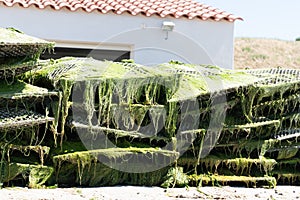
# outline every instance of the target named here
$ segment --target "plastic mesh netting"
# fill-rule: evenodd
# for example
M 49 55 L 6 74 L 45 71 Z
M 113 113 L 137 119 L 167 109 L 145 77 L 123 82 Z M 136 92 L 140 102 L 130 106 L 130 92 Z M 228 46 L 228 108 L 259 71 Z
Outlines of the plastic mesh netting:
M 34 112 L 23 109 L 15 108 L 8 108 L 10 109 L 4 108 L 0 108 L 0 130 L 2 129 L 6 129 L 19 128 L 29 126 L 35 126 L 39 124 L 44 124 L 44 123 L 53 121 L 55 119 Z
M 300 70 L 294 69 L 273 68 L 272 68 L 270 69 L 261 69 L 249 70 L 245 70 L 245 72 L 251 74 L 255 76 L 264 79 L 258 83 L 260 84 L 268 85 L 271 84 L 275 84 L 288 83 L 298 81 L 300 80 Z
M 34 66 L 32 65 L 26 64 L 24 65 L 20 65 L 13 67 L 4 68 L 0 68 L 0 79 L 9 79 L 24 73 L 34 68 Z

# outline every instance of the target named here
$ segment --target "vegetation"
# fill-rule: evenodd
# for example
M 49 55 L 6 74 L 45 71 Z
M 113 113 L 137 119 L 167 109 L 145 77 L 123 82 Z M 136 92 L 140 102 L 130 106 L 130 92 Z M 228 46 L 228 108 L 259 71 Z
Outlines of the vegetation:
M 287 41 L 271 39 L 247 38 L 236 38 L 234 46 L 234 69 L 242 69 L 249 68 L 247 69 L 268 68 L 291 68 L 295 69 L 299 68 L 300 64 L 300 43 L 292 41 Z

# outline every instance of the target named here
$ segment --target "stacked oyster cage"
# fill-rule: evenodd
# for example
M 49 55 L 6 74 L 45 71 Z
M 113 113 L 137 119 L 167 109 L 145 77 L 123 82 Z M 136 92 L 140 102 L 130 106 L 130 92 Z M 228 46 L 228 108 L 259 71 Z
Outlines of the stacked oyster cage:
M 142 185 L 160 185 L 167 187 L 193 185 L 240 185 L 250 187 L 264 186 L 273 187 L 278 183 L 287 184 L 299 184 L 299 135 L 299 113 L 300 71 L 285 69 L 244 70 L 238 71 L 222 69 L 214 66 L 195 65 L 172 62 L 150 67 L 143 66 L 128 60 L 121 62 L 99 61 L 89 58 L 78 58 L 68 57 L 55 60 L 36 60 L 39 53 L 51 44 L 44 42 L 25 43 L 27 54 L 16 54 L 23 51 L 19 42 L 11 52 L 6 44 L 1 57 L 3 64 L 2 71 L 3 81 L 1 90 L 1 119 L 0 123 L 2 151 L 1 170 L 2 177 L 1 182 L 7 185 L 22 181 L 32 187 L 56 184 L 60 186 L 96 186 L 121 184 Z M 16 75 L 29 69 L 33 69 L 16 79 Z M 36 51 L 29 50 L 30 44 Z M 14 69 L 12 74 L 9 69 Z
M 86 185 L 90 186 L 122 184 L 155 185 L 164 182 L 162 185 L 167 187 L 177 185 L 222 185 L 265 186 L 274 187 L 277 181 L 281 183 L 297 184 L 298 176 L 296 171 L 298 164 L 297 122 L 298 102 L 297 98 L 299 77 L 297 70 L 285 70 L 279 69 L 238 71 L 226 70 L 213 66 L 191 65 L 173 62 L 150 68 L 126 61 L 119 63 L 98 61 L 84 58 L 64 58 L 59 60 L 42 63 L 40 68 L 35 70 L 31 78 L 37 82 L 46 82 L 53 83 L 52 87 L 62 91 L 61 116 L 61 145 L 67 153 L 52 157 L 57 171 L 57 182 L 61 185 Z M 288 171 L 280 170 L 284 167 Z
M 62 92 L 61 108 L 60 141 L 62 152 L 52 157 L 56 170 L 56 182 L 60 185 L 71 185 L 96 186 L 121 184 L 144 185 L 159 185 L 163 180 L 169 169 L 178 158 L 179 153 L 169 148 L 159 148 L 165 146 L 170 139 L 167 131 L 162 131 L 160 122 L 163 117 L 159 115 L 162 110 L 167 110 L 166 105 L 168 97 L 177 89 L 178 76 L 167 73 L 162 74 L 161 71 L 130 63 L 116 63 L 107 61 L 103 62 L 88 58 L 64 58 L 53 61 L 40 63 L 40 68 L 35 69 L 30 78 L 37 82 L 47 82 L 54 83 L 49 87 L 54 87 Z M 48 74 L 44 78 L 41 74 Z
M 177 161 L 178 166 L 183 167 L 183 171 L 188 174 L 189 184 L 194 185 L 235 185 L 251 187 L 262 186 L 274 187 L 276 184 L 276 179 L 272 175 L 273 168 L 276 164 L 276 160 L 269 157 L 265 157 L 261 151 L 262 146 L 264 140 L 268 140 L 274 132 L 276 132 L 280 122 L 276 119 L 269 119 L 268 116 L 252 115 L 251 108 L 258 102 L 253 102 L 259 97 L 256 92 L 260 88 L 259 83 L 264 80 L 260 77 L 254 76 L 250 73 L 243 71 L 236 71 L 224 70 L 211 66 L 202 67 L 195 65 L 173 65 L 163 66 L 162 70 L 170 70 L 176 73 L 181 73 L 186 80 L 187 85 L 181 84 L 177 94 L 170 101 L 177 102 L 177 105 L 182 105 L 192 100 L 187 94 L 194 90 L 193 96 L 200 109 L 192 111 L 199 114 L 195 118 L 199 120 L 198 127 L 191 127 L 182 130 L 178 129 L 177 138 L 179 134 L 183 138 L 193 139 L 190 146 Z M 206 83 L 206 87 L 198 87 L 201 81 Z
M 299 136 L 299 122 L 298 118 L 299 114 L 299 70 L 291 69 L 263 69 L 259 70 L 246 70 L 240 72 L 254 76 L 250 79 L 254 82 L 231 88 L 226 86 L 225 80 L 224 88 L 217 92 L 215 99 L 225 91 L 226 97 L 226 103 L 220 104 L 226 111 L 226 115 L 221 118 L 224 121 L 218 121 L 224 123 L 222 127 L 208 125 L 203 127 L 204 123 L 201 122 L 201 129 L 190 131 L 201 135 L 200 139 L 196 139 L 192 149 L 179 159 L 178 163 L 183 166 L 186 170 L 194 168 L 195 172 L 190 178 L 196 183 L 207 184 L 216 184 L 221 185 L 228 184 L 250 186 L 267 186 L 274 187 L 277 181 L 280 184 L 299 184 L 299 173 L 297 170 L 299 167 L 299 143 L 297 139 Z M 211 107 L 210 116 L 214 118 L 219 116 L 214 114 L 214 107 L 218 107 L 218 103 Z M 230 77 L 223 72 L 220 75 L 229 81 Z M 235 82 L 240 79 L 234 78 L 230 82 Z M 195 145 L 200 150 L 195 152 Z M 210 118 L 209 123 L 214 119 Z M 211 150 L 208 155 L 207 150 Z
M 247 111 L 253 115 L 267 118 L 271 120 L 278 120 L 279 124 L 276 129 L 276 131 L 272 131 L 270 136 L 264 140 L 261 146 L 260 154 L 276 160 L 276 164 L 271 173 L 277 180 L 281 184 L 294 184 L 299 185 L 300 178 L 299 167 L 300 163 L 299 156 L 300 156 L 299 149 L 300 148 L 298 139 L 300 130 L 299 127 L 299 106 L 300 71 L 293 69 L 277 69 L 270 69 L 250 70 L 246 72 L 263 79 L 256 86 L 256 90 L 253 101 L 253 107 Z
M 51 48 L 54 44 L 39 39 L 28 36 L 13 29 L 5 29 L 1 28 L 0 31 L 0 121 L 0 145 L 1 149 L 0 154 L 1 158 L 0 167 L 0 182 L 1 186 L 24 185 L 31 187 L 38 187 L 43 185 L 53 173 L 53 167 L 45 165 L 45 159 L 49 153 L 50 148 L 42 144 L 44 138 L 47 133 L 47 125 L 51 123 L 54 119 L 47 116 L 46 110 L 47 108 L 47 103 L 52 95 L 57 96 L 57 93 L 51 93 L 46 89 L 31 85 L 18 79 L 18 76 L 34 68 L 38 57 L 45 49 Z

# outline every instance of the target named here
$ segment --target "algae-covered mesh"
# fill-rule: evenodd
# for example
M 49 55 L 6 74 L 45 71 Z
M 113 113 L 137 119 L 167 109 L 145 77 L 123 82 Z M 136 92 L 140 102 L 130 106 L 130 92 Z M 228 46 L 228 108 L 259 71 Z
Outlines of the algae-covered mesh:
M 265 85 L 272 84 L 277 84 L 284 83 L 295 82 L 299 81 L 300 77 L 300 73 L 299 70 L 295 69 L 290 69 L 276 68 L 272 68 L 270 69 L 258 69 L 246 70 L 246 73 L 248 73 L 258 77 L 263 78 L 263 81 L 261 81 L 261 84 L 267 84 Z
M 32 85 L 19 80 L 9 84 L 3 79 L 0 83 L 2 87 L 0 89 L 0 129 L 3 130 L 7 129 L 20 128 L 28 126 L 33 126 L 50 122 L 54 121 L 54 117 L 47 116 L 47 108 L 48 110 L 52 107 L 49 104 L 49 102 L 57 100 L 58 92 L 49 92 L 48 89 L 43 88 Z M 44 110 L 38 109 L 42 107 Z
M 29 56 L 36 55 L 42 53 L 45 49 L 50 48 L 54 46 L 54 43 L 30 36 L 27 35 L 23 33 L 22 32 L 12 28 L 0 28 L 0 42 L 1 40 L 0 49 L 0 57 L 3 58 L 13 57 L 24 56 Z
M 51 50 L 54 46 L 54 43 L 49 42 L 44 40 L 27 35 L 15 29 L 11 28 L 3 29 L 5 28 L 0 28 L 0 79 L 9 79 L 28 71 L 35 67 L 35 63 L 38 58 L 40 54 L 47 50 Z
M 12 109 L 0 108 L 0 129 L 5 129 L 9 128 L 11 129 L 15 127 L 28 126 L 32 126 L 38 124 L 42 124 L 48 121 L 52 121 L 53 120 L 52 118 L 48 118 L 43 115 L 22 109 Z

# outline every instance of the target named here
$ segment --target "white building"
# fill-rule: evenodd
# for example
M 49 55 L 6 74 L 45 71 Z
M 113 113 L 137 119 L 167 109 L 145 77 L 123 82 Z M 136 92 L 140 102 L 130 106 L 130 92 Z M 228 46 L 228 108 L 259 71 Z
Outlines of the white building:
M 132 58 L 138 63 L 148 65 L 176 60 L 189 63 L 206 64 L 212 64 L 227 68 L 233 68 L 234 22 L 240 18 L 217 9 L 192 0 L 74 0 L 0 0 L 0 14 L 1 18 L 0 27 L 12 27 L 22 31 L 29 35 L 56 42 L 56 56 L 92 56 L 99 59 L 119 60 L 123 58 Z

